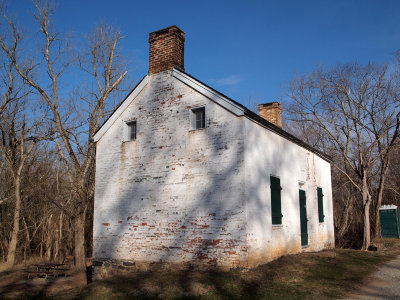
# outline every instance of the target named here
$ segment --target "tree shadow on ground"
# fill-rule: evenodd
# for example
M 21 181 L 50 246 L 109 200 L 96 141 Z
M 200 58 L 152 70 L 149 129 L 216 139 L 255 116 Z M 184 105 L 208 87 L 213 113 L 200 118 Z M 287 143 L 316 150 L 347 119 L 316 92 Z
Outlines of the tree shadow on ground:
M 349 250 L 329 250 L 324 252 L 298 254 L 285 256 L 267 264 L 261 265 L 253 269 L 237 269 L 226 271 L 215 269 L 205 269 L 201 270 L 195 267 L 174 266 L 157 263 L 152 265 L 146 270 L 115 274 L 107 279 L 98 280 L 85 287 L 78 288 L 74 285 L 74 278 L 43 281 L 40 283 L 26 280 L 21 271 L 14 271 L 18 274 L 9 273 L 0 278 L 0 299 L 77 299 L 206 299 L 336 299 L 344 296 L 349 292 L 355 292 L 369 275 L 381 264 L 393 258 L 391 254 L 383 252 L 374 253 Z M 5 285 L 1 285 L 11 277 L 14 278 L 12 283 Z

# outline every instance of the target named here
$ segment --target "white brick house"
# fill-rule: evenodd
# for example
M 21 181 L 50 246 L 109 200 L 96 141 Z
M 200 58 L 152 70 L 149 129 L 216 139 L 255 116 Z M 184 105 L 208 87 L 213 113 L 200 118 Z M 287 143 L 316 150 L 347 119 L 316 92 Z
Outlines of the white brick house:
M 184 72 L 183 55 L 184 34 L 176 25 L 150 34 L 150 63 L 149 72 L 97 132 L 94 138 L 97 143 L 94 221 L 94 261 L 110 260 L 144 262 L 188 262 L 233 267 L 252 267 L 285 254 L 319 250 L 334 247 L 334 232 L 330 164 L 327 156 L 281 129 L 280 105 L 276 103 L 260 105 L 261 117 Z

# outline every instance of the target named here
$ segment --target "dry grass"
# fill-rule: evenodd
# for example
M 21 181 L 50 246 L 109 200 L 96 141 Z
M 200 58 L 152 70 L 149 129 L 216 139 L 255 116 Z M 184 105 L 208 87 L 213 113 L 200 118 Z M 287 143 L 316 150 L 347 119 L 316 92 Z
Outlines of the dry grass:
M 140 298 L 147 299 L 151 298 L 182 299 L 332 299 L 340 297 L 357 288 L 367 276 L 375 270 L 381 264 L 400 254 L 400 239 L 382 239 L 377 244 L 380 250 L 376 252 L 367 252 L 339 249 L 313 253 L 305 253 L 283 257 L 277 260 L 250 270 L 219 271 L 215 270 L 203 271 L 195 270 L 161 269 L 136 272 L 106 280 L 97 281 L 84 288 L 74 287 L 73 278 L 62 278 L 47 281 L 43 279 L 26 280 L 22 270 L 0 273 L 0 298 L 17 298 L 40 299 L 44 298 L 71 299 L 125 299 Z

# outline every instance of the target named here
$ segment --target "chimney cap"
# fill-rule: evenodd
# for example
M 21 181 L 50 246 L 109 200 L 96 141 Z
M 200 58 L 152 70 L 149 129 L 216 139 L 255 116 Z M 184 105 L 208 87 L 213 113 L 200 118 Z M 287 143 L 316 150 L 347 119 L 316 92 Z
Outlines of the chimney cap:
M 273 102 L 271 102 L 260 104 L 258 105 L 261 106 L 278 106 L 278 107 L 282 105 L 278 102 L 276 101 Z
M 269 102 L 271 103 L 267 103 L 261 104 L 259 106 L 259 115 L 263 118 L 277 126 L 281 128 L 282 128 L 281 104 L 278 102 Z
M 150 75 L 169 70 L 172 70 L 174 66 L 178 66 L 180 69 L 184 69 L 184 51 L 185 33 L 179 28 L 175 25 L 153 32 L 149 34 L 149 75 Z
M 173 25 L 168 27 L 149 33 L 149 42 L 156 40 L 157 38 L 158 37 L 170 32 L 171 33 L 175 33 L 181 35 L 181 36 L 184 40 L 185 34 L 185 32 L 177 26 L 175 25 Z

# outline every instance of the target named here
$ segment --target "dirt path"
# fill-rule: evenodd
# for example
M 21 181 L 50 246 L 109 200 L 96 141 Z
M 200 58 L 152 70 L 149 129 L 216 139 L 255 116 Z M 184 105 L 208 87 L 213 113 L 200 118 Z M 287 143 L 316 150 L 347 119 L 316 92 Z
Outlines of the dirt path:
M 400 255 L 393 260 L 386 263 L 380 267 L 378 271 L 374 272 L 361 289 L 355 293 L 346 297 L 345 299 L 400 299 Z

